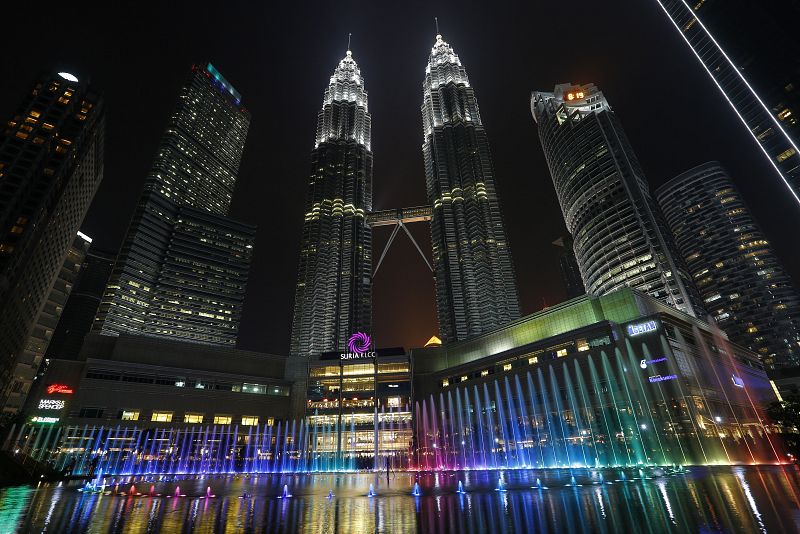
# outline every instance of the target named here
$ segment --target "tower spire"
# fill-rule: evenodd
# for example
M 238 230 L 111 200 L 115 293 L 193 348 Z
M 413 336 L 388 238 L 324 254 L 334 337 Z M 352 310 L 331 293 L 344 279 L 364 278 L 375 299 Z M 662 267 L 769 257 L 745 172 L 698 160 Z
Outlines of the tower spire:
M 348 33 L 348 37 L 347 52 L 351 52 L 351 37 L 352 33 Z
M 440 38 L 440 34 L 438 21 L 438 17 L 434 17 L 435 21 L 436 34 L 438 38 L 439 36 Z

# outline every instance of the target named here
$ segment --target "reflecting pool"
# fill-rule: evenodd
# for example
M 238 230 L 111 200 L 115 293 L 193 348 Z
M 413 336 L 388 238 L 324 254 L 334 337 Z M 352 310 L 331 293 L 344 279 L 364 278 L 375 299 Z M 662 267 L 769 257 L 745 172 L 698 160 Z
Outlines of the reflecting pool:
M 422 473 L 345 474 L 160 477 L 109 479 L 93 492 L 82 492 L 78 483 L 0 488 L 0 532 L 314 532 L 582 532 L 800 532 L 800 474 L 795 466 L 760 466 L 756 467 L 694 467 L 683 470 L 523 470 Z

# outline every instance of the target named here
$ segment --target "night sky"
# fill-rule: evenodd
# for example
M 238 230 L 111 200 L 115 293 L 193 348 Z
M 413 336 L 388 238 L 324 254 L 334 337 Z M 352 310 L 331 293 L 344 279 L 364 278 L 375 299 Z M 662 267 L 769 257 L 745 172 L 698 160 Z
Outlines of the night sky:
M 210 60 L 242 94 L 253 117 L 230 215 L 259 226 L 239 344 L 241 348 L 287 354 L 306 185 L 317 116 L 330 75 L 346 50 L 347 34 L 352 31 L 352 49 L 366 82 L 373 121 L 374 209 L 419 205 L 426 203 L 420 109 L 425 65 L 435 37 L 434 16 L 439 16 L 441 34 L 461 58 L 477 96 L 493 154 L 497 186 L 513 254 L 523 313 L 531 313 L 565 299 L 554 241 L 566 230 L 528 106 L 531 90 L 551 91 L 557 83 L 597 83 L 620 117 L 653 189 L 684 170 L 714 158 L 727 166 L 793 278 L 800 281 L 800 257 L 793 234 L 799 212 L 751 138 L 655 2 L 577 2 L 318 2 L 135 2 L 125 9 L 65 3 L 17 2 L 0 9 L 5 45 L 1 54 L 0 117 L 10 117 L 40 72 L 54 65 L 89 79 L 107 96 L 106 175 L 83 227 L 101 249 L 116 250 L 122 239 L 166 121 L 192 64 Z M 399 235 L 374 282 L 374 336 L 377 346 L 420 346 L 437 331 L 433 279 L 405 235 Z M 429 227 L 422 222 L 410 227 L 429 256 Z M 374 255 L 376 263 L 391 228 L 376 229 Z

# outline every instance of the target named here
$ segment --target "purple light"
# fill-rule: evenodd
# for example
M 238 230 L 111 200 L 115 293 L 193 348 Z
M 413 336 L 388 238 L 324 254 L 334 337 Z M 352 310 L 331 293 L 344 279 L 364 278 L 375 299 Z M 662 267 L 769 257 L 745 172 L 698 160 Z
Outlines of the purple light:
M 363 354 L 369 350 L 371 343 L 371 339 L 369 335 L 362 332 L 356 332 L 350 336 L 348 343 L 348 348 L 351 353 L 359 354 Z

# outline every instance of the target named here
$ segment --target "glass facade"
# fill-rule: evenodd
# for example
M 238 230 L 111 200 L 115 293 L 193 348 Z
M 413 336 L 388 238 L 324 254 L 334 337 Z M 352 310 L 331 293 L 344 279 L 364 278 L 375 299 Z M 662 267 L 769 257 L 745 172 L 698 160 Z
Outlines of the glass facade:
M 635 288 L 692 315 L 701 310 L 700 299 L 679 257 L 674 253 L 674 245 L 656 203 L 652 199 L 644 174 L 615 114 L 600 90 L 592 84 L 582 85 L 560 84 L 551 93 L 533 92 L 531 100 L 531 108 L 567 228 L 574 239 L 574 250 L 587 293 L 594 295 L 604 295 L 626 286 Z
M 656 195 L 679 250 L 711 316 L 731 339 L 758 354 L 766 365 L 771 368 L 800 365 L 800 297 L 787 274 L 725 169 L 718 162 L 709 162 L 681 174 L 657 190 Z
M 520 312 L 511 252 L 504 228 L 487 134 L 482 123 L 474 90 L 460 61 L 450 45 L 438 34 L 428 60 L 423 88 L 423 152 L 428 200 L 433 209 L 431 228 L 433 260 L 440 336 L 445 342 L 467 339 L 519 318 Z
M 800 93 L 800 43 L 796 24 L 800 11 L 796 3 L 785 0 L 742 0 L 736 1 L 714 0 L 658 0 L 661 7 L 682 37 L 759 146 L 772 167 L 777 171 L 793 197 L 800 203 Z
M 309 453 L 316 467 L 311 470 L 324 470 L 373 468 L 379 470 L 390 470 L 408 468 L 412 429 L 410 364 L 406 355 L 398 356 L 380 356 L 358 360 L 335 360 L 321 359 L 312 363 L 309 369 L 306 414 L 309 442 Z M 340 357 L 334 353 L 330 357 Z

